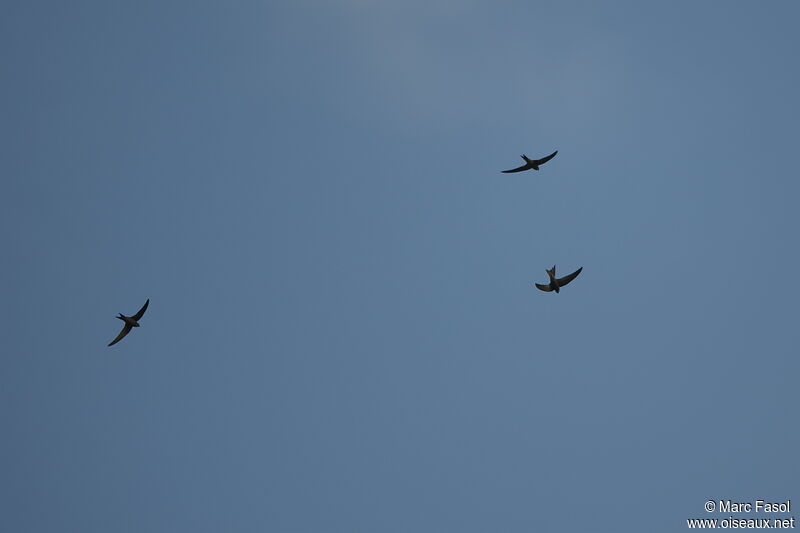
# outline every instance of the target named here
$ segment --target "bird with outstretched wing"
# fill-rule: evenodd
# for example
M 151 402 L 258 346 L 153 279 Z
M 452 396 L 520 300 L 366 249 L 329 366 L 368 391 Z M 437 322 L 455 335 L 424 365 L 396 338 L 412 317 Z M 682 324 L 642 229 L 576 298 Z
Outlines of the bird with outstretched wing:
M 129 317 L 122 314 L 121 313 L 116 317 L 124 322 L 124 326 L 118 335 L 108 346 L 114 345 L 126 336 L 130 332 L 133 327 L 140 327 L 138 322 L 144 314 L 149 304 L 149 299 L 147 299 L 145 303 L 137 313 Z
M 582 267 L 570 274 L 561 278 L 556 278 L 555 275 L 556 266 L 554 265 L 552 269 L 546 270 L 550 279 L 549 284 L 541 284 L 535 283 L 535 286 L 540 290 L 547 292 L 560 292 L 560 288 L 566 285 L 576 278 L 582 272 Z
M 551 160 L 558 152 L 557 150 L 551 154 L 542 158 L 537 160 L 528 158 L 525 154 L 520 155 L 526 163 L 524 165 L 514 169 L 501 171 L 501 172 L 506 173 L 514 173 L 529 170 L 531 169 L 539 171 L 539 166 Z

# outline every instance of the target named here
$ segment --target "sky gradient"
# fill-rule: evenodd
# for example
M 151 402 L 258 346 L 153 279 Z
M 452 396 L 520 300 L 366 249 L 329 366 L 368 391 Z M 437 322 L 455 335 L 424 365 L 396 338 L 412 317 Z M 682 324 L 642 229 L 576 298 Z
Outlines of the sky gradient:
M 0 19 L 2 192 L 0 206 L 5 304 L 0 309 L 0 530 L 12 532 L 271 532 L 284 533 L 682 531 L 688 518 L 725 518 L 702 510 L 706 500 L 795 500 L 799 506 L 797 398 L 799 281 L 797 156 L 800 69 L 796 3 L 671 2 L 667 3 L 361 1 L 334 2 L 8 2 Z M 534 289 L 554 263 L 561 274 L 585 268 L 559 295 Z M 152 302 L 138 329 L 109 349 L 121 325 L 115 314 L 133 315 L 149 297 Z M 499 172 L 556 150 L 559 154 L 538 172 L 504 175 Z

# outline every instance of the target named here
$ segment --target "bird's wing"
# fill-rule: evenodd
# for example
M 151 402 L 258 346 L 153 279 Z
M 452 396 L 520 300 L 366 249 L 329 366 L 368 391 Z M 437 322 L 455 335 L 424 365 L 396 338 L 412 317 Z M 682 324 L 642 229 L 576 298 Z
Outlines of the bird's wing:
M 512 173 L 524 171 L 529 169 L 531 168 L 527 163 L 524 165 L 514 169 L 501 171 L 503 173 Z
M 559 151 L 556 151 L 551 154 L 543 158 L 536 161 L 536 165 L 541 165 L 547 162 L 553 158 L 558 152 Z
M 557 279 L 557 282 L 560 288 L 566 285 L 578 276 L 582 272 L 582 267 L 574 272 L 564 277 Z
M 535 286 L 540 290 L 546 292 L 550 292 L 553 290 L 549 284 L 548 285 L 544 285 L 536 283 L 535 282 Z
M 122 329 L 118 335 L 108 346 L 112 346 L 118 342 L 123 338 L 131 331 L 132 327 L 132 326 L 126 323 L 125 324 Z
M 149 304 L 149 299 L 147 299 L 147 300 L 143 306 L 136 314 L 132 316 L 133 319 L 137 321 L 142 318 Z

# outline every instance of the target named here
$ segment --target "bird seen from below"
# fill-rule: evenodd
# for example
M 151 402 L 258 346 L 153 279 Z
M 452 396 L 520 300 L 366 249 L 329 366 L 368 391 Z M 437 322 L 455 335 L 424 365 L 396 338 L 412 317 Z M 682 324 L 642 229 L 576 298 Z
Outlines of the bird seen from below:
M 124 326 L 118 335 L 108 346 L 114 345 L 126 336 L 130 332 L 133 327 L 141 327 L 137 320 L 140 320 L 144 314 L 149 304 L 149 298 L 147 300 L 140 310 L 134 315 L 129 317 L 122 314 L 121 313 L 116 317 L 124 322 Z
M 525 160 L 526 164 L 514 169 L 501 171 L 504 173 L 514 173 L 524 171 L 531 169 L 539 171 L 539 166 L 547 162 L 553 158 L 558 152 L 557 150 L 551 154 L 542 158 L 537 160 L 528 158 L 524 153 L 520 156 Z
M 552 269 L 546 270 L 550 281 L 546 285 L 535 283 L 535 286 L 540 290 L 547 292 L 555 291 L 556 293 L 560 293 L 560 288 L 566 285 L 578 276 L 582 272 L 582 267 L 567 276 L 560 278 L 555 278 L 556 268 L 555 264 Z

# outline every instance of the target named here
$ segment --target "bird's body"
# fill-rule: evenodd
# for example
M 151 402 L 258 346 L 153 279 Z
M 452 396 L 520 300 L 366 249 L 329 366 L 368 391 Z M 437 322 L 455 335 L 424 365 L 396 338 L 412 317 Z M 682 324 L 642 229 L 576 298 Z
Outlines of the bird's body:
M 127 317 L 121 314 L 116 318 L 123 320 L 127 326 L 128 325 L 132 327 L 140 327 L 140 324 L 132 317 Z
M 117 343 L 129 333 L 133 327 L 140 327 L 138 320 L 142 318 L 149 304 L 149 298 L 147 300 L 141 309 L 133 316 L 126 316 L 121 313 L 116 317 L 124 322 L 123 328 L 118 335 L 108 346 L 111 346 Z
M 561 278 L 556 278 L 556 266 L 554 265 L 552 269 L 546 270 L 549 278 L 549 282 L 547 285 L 535 283 L 535 286 L 540 290 L 547 292 L 554 292 L 559 293 L 561 288 L 569 283 L 581 273 L 582 267 L 570 274 Z
M 531 168 L 538 171 L 539 167 L 535 160 L 532 160 L 523 154 L 522 155 L 523 158 Z
M 532 169 L 539 171 L 539 166 L 547 162 L 553 158 L 558 153 L 557 149 L 556 151 L 549 155 L 538 160 L 529 158 L 524 154 L 520 155 L 526 163 L 526 164 L 520 167 L 514 169 L 501 171 L 504 173 L 512 173 L 524 171 Z
M 546 271 L 548 275 L 549 279 L 549 287 L 557 293 L 561 292 L 560 291 L 560 287 L 557 279 L 555 276 L 555 266 L 551 269 Z

